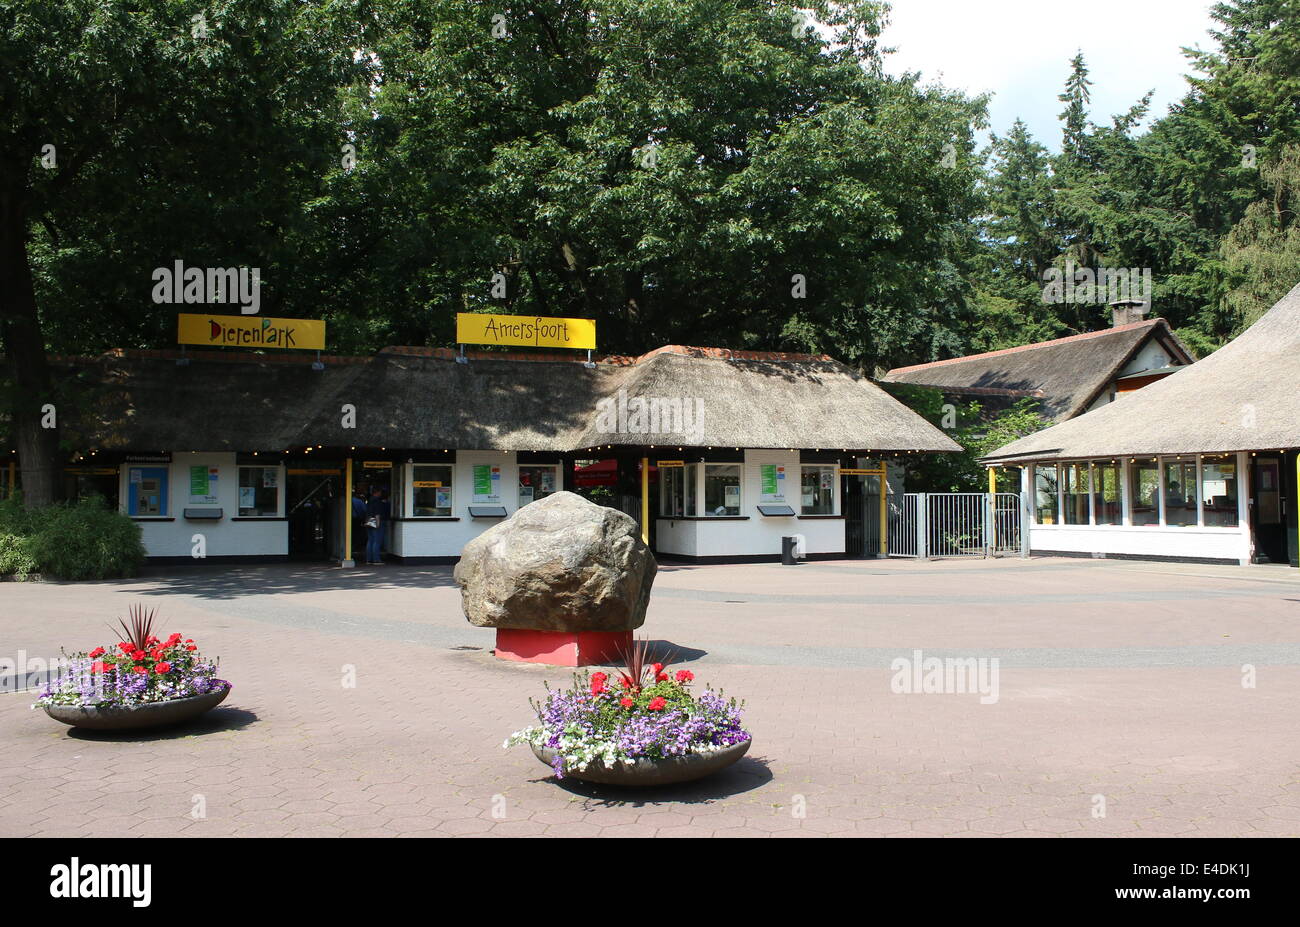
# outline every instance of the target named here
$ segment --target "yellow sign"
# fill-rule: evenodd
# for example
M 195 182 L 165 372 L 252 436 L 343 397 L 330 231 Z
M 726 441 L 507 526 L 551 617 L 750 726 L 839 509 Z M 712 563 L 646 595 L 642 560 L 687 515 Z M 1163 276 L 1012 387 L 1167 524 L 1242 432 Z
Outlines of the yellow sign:
M 478 344 L 549 347 L 594 350 L 596 346 L 596 325 L 594 320 L 570 318 L 532 317 L 470 313 L 457 313 L 457 342 L 463 344 Z
M 839 473 L 842 475 L 883 475 L 883 468 L 875 469 L 853 468 L 840 468 Z
M 180 313 L 178 317 L 178 343 L 187 345 L 324 350 L 326 322 L 318 320 L 288 319 L 254 316 L 205 315 Z
M 667 468 L 684 467 L 684 461 L 680 460 L 658 460 L 656 464 L 658 468 Z
M 362 464 L 363 468 L 370 469 L 391 469 L 393 465 L 391 461 L 363 461 Z
M 441 488 L 443 484 L 441 481 L 413 481 L 411 485 L 415 488 Z

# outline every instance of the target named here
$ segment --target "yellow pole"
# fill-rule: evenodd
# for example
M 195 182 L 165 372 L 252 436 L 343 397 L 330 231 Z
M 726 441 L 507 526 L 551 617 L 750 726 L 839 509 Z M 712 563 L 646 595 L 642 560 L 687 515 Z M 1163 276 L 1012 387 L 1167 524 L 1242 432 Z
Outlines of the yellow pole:
M 346 494 L 345 517 L 345 529 L 343 543 L 343 555 L 342 559 L 344 566 L 352 559 L 351 542 L 352 538 L 353 496 L 354 492 L 353 477 L 353 461 L 350 456 L 346 461 L 345 468 L 345 488 Z
M 882 556 L 888 556 L 888 529 L 887 488 L 887 466 L 882 462 L 878 478 L 880 489 L 879 516 L 880 538 L 880 552 Z
M 641 533 L 643 543 L 648 545 L 650 541 L 649 483 L 649 460 L 646 456 L 641 461 L 641 510 L 642 518 Z
M 996 468 L 990 467 L 988 469 L 988 492 L 991 494 L 996 494 L 997 490 L 997 481 Z

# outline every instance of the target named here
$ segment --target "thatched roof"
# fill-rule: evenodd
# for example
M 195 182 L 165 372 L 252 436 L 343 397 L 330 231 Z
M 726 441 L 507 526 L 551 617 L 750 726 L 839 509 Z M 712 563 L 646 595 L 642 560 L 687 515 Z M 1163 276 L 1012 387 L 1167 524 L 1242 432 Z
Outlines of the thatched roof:
M 1296 406 L 1296 383 L 1300 376 L 1300 289 L 1298 285 L 1247 331 L 1215 353 L 1140 390 L 1119 396 L 1115 402 L 1002 447 L 985 458 L 990 461 L 1081 458 L 1135 455 L 1217 453 L 1300 447 L 1300 406 Z
M 109 450 L 280 450 L 312 445 L 410 449 L 491 449 L 571 452 L 609 445 L 946 451 L 960 449 L 949 437 L 848 367 L 823 356 L 762 354 L 669 346 L 638 358 L 607 357 L 590 368 L 575 360 L 528 360 L 481 353 L 462 365 L 445 349 L 387 349 L 370 358 L 325 358 L 325 370 L 311 370 L 311 357 L 192 353 L 188 365 L 178 366 L 169 352 L 113 353 L 92 360 L 66 361 L 87 384 L 63 424 L 65 433 L 79 447 Z M 620 397 L 689 402 L 693 412 L 698 398 L 702 415 L 687 420 L 693 431 L 610 431 L 602 410 L 617 409 Z M 344 428 L 344 405 L 355 406 L 355 428 Z
M 1055 421 L 1064 421 L 1083 413 L 1149 340 L 1155 338 L 1187 364 L 1194 360 L 1163 319 L 1152 319 L 1029 345 L 890 370 L 882 380 L 934 387 L 961 394 L 973 388 L 1042 396 L 1040 415 Z

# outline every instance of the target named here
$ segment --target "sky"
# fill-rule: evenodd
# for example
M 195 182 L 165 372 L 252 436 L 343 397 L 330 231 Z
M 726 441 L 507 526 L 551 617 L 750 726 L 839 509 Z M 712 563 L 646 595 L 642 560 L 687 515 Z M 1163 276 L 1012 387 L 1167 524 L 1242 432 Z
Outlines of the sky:
M 989 110 L 991 130 L 1003 136 L 1019 116 L 1037 139 L 1055 152 L 1060 144 L 1059 100 L 1073 55 L 1082 50 L 1092 81 L 1091 121 L 1108 125 L 1112 115 L 1125 112 L 1149 90 L 1155 91 L 1148 123 L 1181 98 L 1187 87 L 1184 77 L 1190 69 L 1180 49 L 1185 46 L 1214 47 L 1209 33 L 1211 0 L 1091 0 L 1087 4 L 1050 0 L 892 0 L 891 23 L 881 40 L 898 51 L 886 59 L 888 72 L 920 71 L 924 77 L 971 93 L 992 92 Z

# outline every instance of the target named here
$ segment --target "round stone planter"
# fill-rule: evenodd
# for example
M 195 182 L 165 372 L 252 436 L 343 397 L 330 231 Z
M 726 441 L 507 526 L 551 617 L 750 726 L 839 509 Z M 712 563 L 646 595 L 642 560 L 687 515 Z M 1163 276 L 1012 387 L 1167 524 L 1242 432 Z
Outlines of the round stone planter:
M 630 764 L 616 763 L 612 768 L 601 762 L 593 763 L 582 771 L 566 770 L 563 777 L 595 783 L 631 787 L 671 785 L 696 780 L 717 772 L 733 764 L 747 753 L 753 739 L 719 750 L 660 760 L 639 759 Z M 532 746 L 532 750 L 540 761 L 551 767 L 556 752 L 548 748 Z
M 229 694 L 231 686 L 222 690 L 194 697 L 128 707 L 116 706 L 105 708 L 59 705 L 42 706 L 50 717 L 65 724 L 82 729 L 120 731 L 156 728 L 177 724 L 195 718 L 220 704 Z

